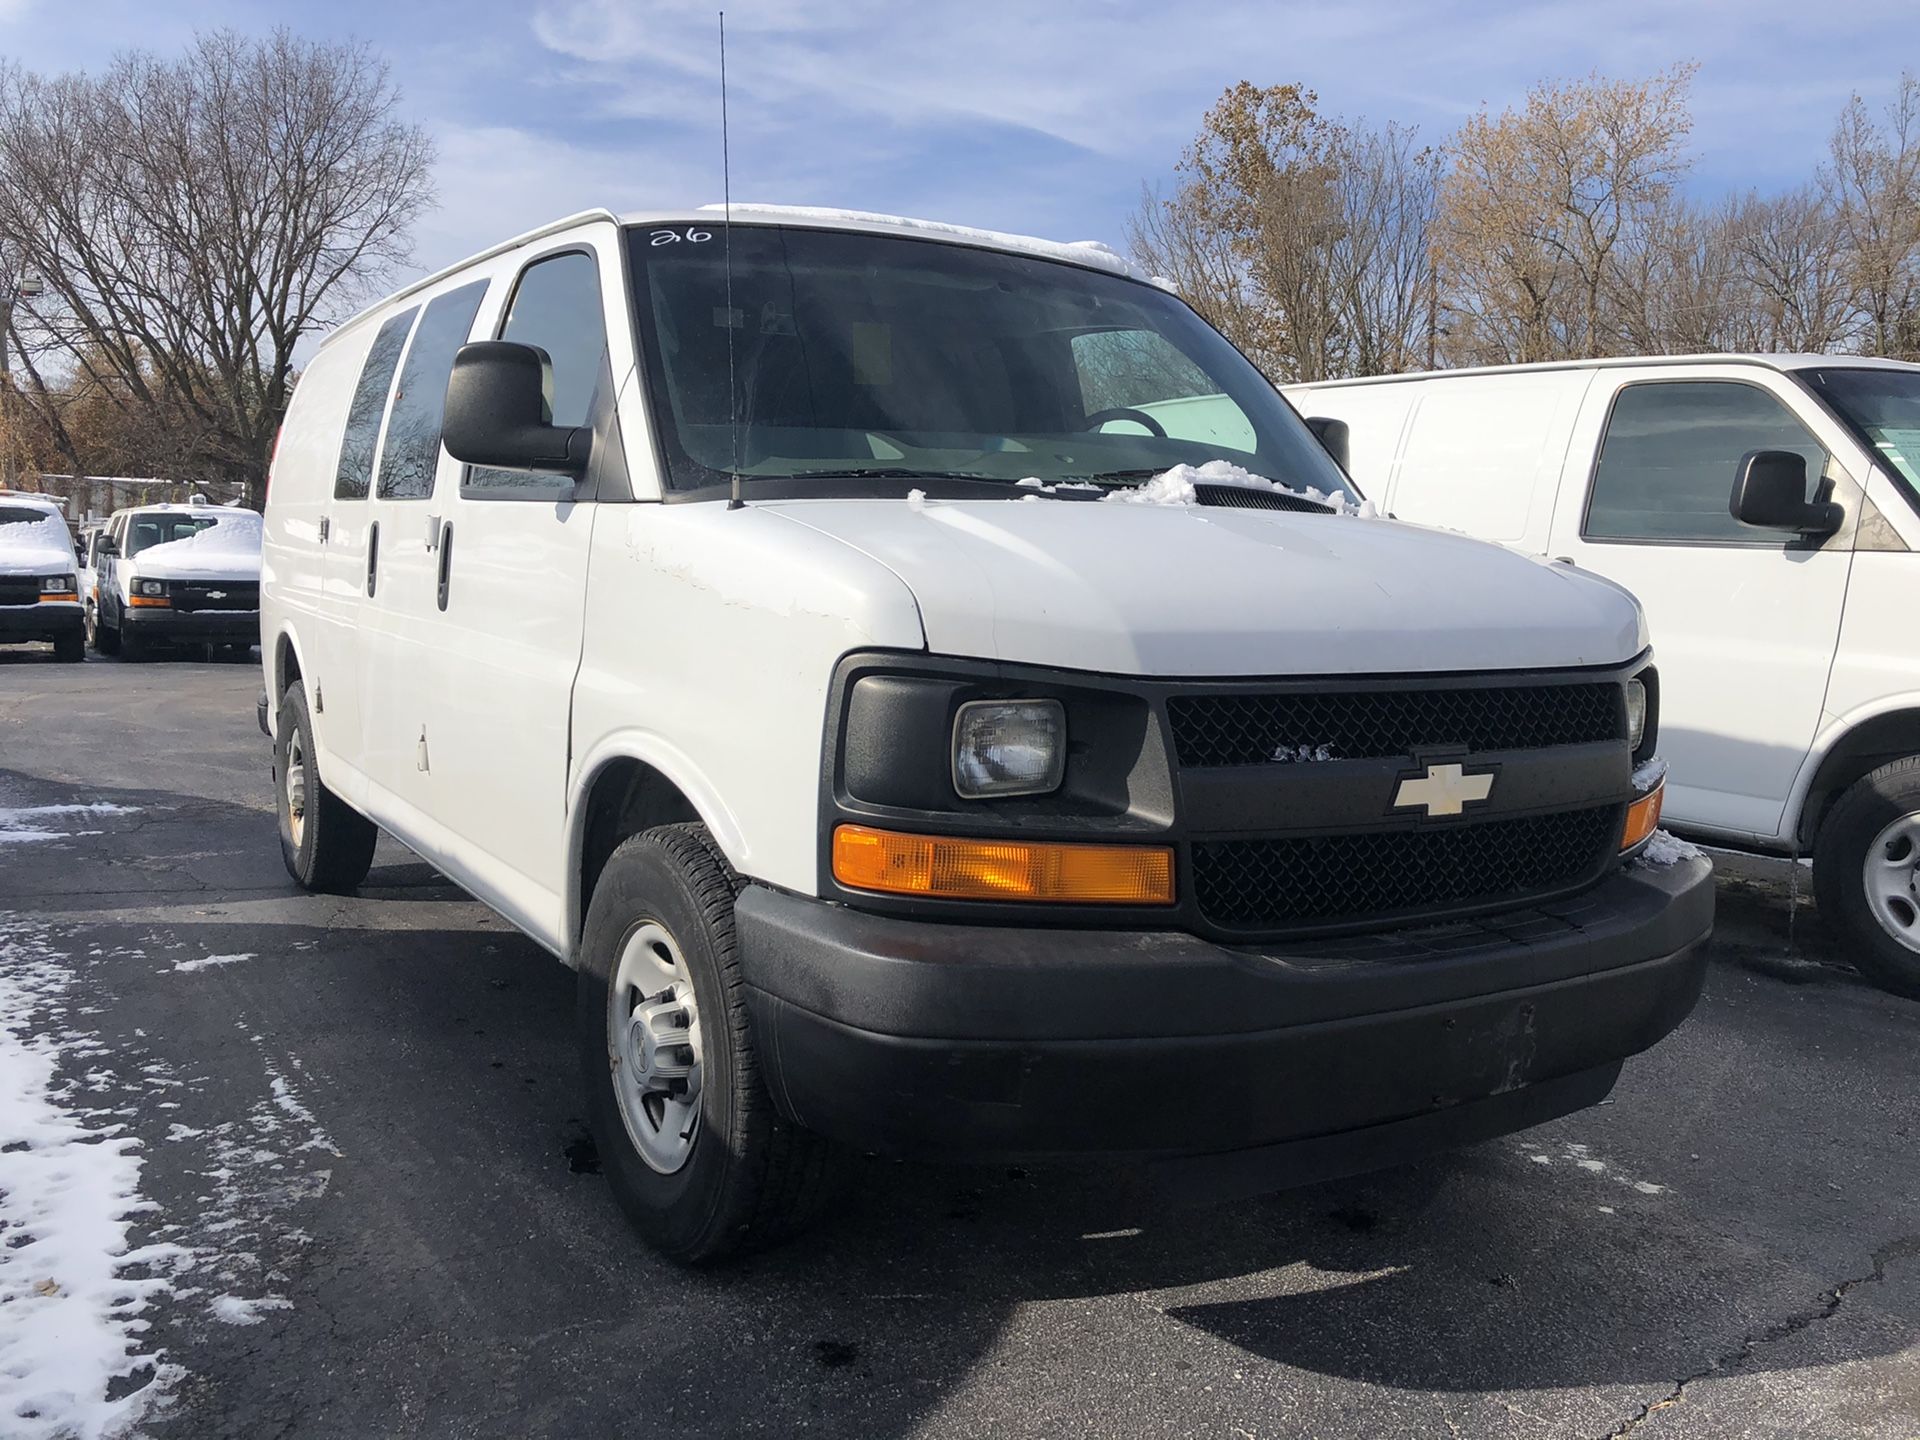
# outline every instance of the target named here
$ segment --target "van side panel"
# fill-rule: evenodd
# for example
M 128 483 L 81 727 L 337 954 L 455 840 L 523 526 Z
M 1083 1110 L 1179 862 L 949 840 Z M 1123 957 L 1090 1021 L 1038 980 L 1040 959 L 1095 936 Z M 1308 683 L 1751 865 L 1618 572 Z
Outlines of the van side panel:
M 1434 379 L 1418 382 L 1418 399 L 1406 429 L 1395 468 L 1390 507 L 1398 519 L 1459 529 L 1478 537 L 1540 551 L 1546 548 L 1555 495 L 1580 402 L 1592 372 L 1577 371 Z
M 330 504 L 341 438 L 353 389 L 375 329 L 369 324 L 323 348 L 301 376 L 283 423 L 268 486 L 264 517 L 261 593 L 262 658 L 273 718 L 281 695 L 275 661 L 281 637 L 290 637 L 299 652 L 311 703 L 316 682 L 339 669 L 337 657 L 350 638 L 332 634 L 324 581 L 325 546 L 320 539 L 320 524 Z M 318 759 L 329 786 L 349 800 L 356 798 L 358 721 L 348 685 L 328 692 L 326 709 L 313 714 Z
M 1407 416 L 1423 386 L 1418 381 L 1362 387 L 1317 389 L 1294 386 L 1283 393 L 1304 418 L 1328 417 L 1345 421 L 1350 427 L 1349 472 L 1366 497 L 1383 512 L 1391 510 L 1394 466 Z

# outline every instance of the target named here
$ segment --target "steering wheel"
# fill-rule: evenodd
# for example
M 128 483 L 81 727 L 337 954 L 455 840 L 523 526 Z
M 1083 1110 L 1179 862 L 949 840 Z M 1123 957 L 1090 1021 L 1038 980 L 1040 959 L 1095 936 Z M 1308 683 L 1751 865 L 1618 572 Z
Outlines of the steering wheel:
M 1163 439 L 1168 437 L 1164 427 L 1151 415 L 1132 407 L 1116 407 L 1100 411 L 1087 417 L 1085 429 L 1091 431 L 1108 422 L 1116 420 L 1127 420 L 1144 426 L 1153 437 Z

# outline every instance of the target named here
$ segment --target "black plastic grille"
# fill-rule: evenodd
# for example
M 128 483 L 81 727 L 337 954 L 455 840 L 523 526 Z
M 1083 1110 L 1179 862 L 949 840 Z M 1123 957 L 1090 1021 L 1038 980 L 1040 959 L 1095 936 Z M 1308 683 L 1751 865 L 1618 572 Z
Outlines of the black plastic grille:
M 170 581 L 169 593 L 173 608 L 182 611 L 253 611 L 259 608 L 257 581 Z
M 1619 804 L 1558 813 L 1455 825 L 1319 837 L 1198 842 L 1193 848 L 1193 880 L 1199 908 L 1211 924 L 1235 931 L 1268 931 L 1386 919 L 1407 914 L 1439 915 L 1494 902 L 1515 904 L 1589 880 L 1616 854 L 1625 813 Z
M 1409 755 L 1419 748 L 1463 746 L 1470 750 L 1532 749 L 1625 738 L 1625 712 L 1620 685 L 1608 681 L 1552 685 L 1366 692 L 1176 696 L 1168 700 L 1168 714 L 1180 764 L 1189 767 L 1252 765 L 1299 758 L 1364 759 Z
M 1327 514 L 1334 513 L 1334 507 L 1302 496 L 1241 485 L 1202 483 L 1195 486 L 1196 498 L 1201 505 L 1231 508 L 1251 508 Z
M 21 577 L 0 576 L 0 605 L 13 606 L 37 604 L 41 590 L 41 582 L 38 577 L 28 576 Z

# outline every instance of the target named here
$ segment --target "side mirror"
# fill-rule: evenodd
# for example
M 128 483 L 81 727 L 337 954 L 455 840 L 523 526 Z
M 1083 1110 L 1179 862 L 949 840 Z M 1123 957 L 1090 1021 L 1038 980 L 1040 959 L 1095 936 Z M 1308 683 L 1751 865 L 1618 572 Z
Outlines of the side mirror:
M 102 535 L 95 541 L 94 554 L 95 558 L 109 557 L 118 555 L 119 551 L 117 543 L 111 536 Z
M 1802 455 L 1789 451 L 1759 450 L 1747 453 L 1739 464 L 1729 506 L 1731 515 L 1745 525 L 1809 535 L 1830 535 L 1838 529 L 1844 517 L 1841 506 L 1827 501 L 1808 501 L 1806 461 Z
M 1350 473 L 1350 430 L 1346 421 L 1328 417 L 1309 417 L 1305 422 L 1344 473 Z
M 510 342 L 488 341 L 467 344 L 457 352 L 448 384 L 442 430 L 443 444 L 457 461 L 488 468 L 559 473 L 578 477 L 585 472 L 593 434 L 589 428 L 553 426 L 548 401 L 552 361 L 541 348 Z

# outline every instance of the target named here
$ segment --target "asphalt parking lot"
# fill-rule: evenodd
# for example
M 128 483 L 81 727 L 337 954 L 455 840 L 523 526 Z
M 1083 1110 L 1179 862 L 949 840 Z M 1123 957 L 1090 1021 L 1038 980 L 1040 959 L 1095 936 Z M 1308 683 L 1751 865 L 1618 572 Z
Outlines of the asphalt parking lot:
M 581 1119 L 569 1042 L 573 981 L 563 968 L 389 841 L 363 894 L 345 899 L 300 896 L 280 866 L 254 668 L 186 662 L 56 664 L 0 650 L 0 814 L 51 833 L 0 848 L 0 934 L 41 948 L 74 976 L 67 1005 L 45 1019 L 81 1038 L 70 1078 L 89 1104 L 122 1117 L 143 1142 L 141 1236 L 184 1246 L 195 1258 L 149 1313 L 169 1396 L 144 1424 L 155 1437 L 587 1435 L 1138 1436 L 1912 1437 L 1920 1428 L 1920 1010 L 1858 981 L 1783 864 L 1735 862 L 1723 881 L 1721 934 L 1703 1002 L 1679 1033 L 1629 1066 L 1610 1103 L 1540 1129 L 1407 1170 L 1230 1205 L 1166 1208 L 1116 1174 L 983 1173 L 862 1161 L 832 1222 L 790 1247 L 714 1273 L 687 1274 L 655 1260 L 630 1237 L 600 1179 Z

